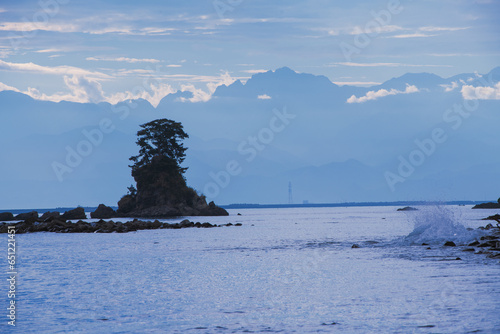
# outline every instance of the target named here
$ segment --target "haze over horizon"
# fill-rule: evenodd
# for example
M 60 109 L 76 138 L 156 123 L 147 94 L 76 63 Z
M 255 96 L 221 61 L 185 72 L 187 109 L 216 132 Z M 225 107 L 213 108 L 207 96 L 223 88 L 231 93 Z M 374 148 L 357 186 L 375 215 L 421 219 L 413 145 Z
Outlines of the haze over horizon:
M 0 166 L 0 206 L 4 209 L 106 204 L 114 205 L 132 182 L 128 158 L 136 154 L 135 135 L 140 124 L 159 118 L 170 118 L 181 122 L 190 136 L 186 160 L 188 184 L 218 203 L 288 203 L 288 182 L 293 182 L 294 203 L 346 202 L 414 200 L 494 200 L 499 196 L 500 180 L 498 170 L 500 81 L 499 2 L 494 0 L 441 2 L 365 1 L 356 3 L 308 1 L 212 1 L 196 3 L 150 2 L 147 7 L 135 2 L 49 0 L 0 4 L 0 90 L 2 154 L 10 159 Z

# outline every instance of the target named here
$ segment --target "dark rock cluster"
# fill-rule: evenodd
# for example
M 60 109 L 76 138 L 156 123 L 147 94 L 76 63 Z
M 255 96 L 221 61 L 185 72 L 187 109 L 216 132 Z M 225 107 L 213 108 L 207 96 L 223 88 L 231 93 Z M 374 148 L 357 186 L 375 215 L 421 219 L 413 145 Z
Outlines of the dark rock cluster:
M 419 209 L 415 209 L 417 208 L 407 206 L 407 207 L 397 209 L 397 211 L 416 211 Z
M 172 168 L 170 160 L 164 157 L 154 157 L 149 164 L 134 169 L 132 173 L 137 185 L 137 189 L 136 193 L 125 195 L 118 203 L 118 207 L 117 214 L 122 217 L 159 218 L 165 218 L 179 216 L 227 216 L 228 212 L 224 209 L 215 205 L 214 201 L 208 204 L 204 195 L 200 195 L 193 189 L 187 186 L 186 181 L 178 169 Z
M 75 233 L 123 233 L 141 230 L 164 229 L 199 228 L 210 228 L 226 226 L 242 226 L 242 224 L 234 224 L 216 225 L 208 223 L 192 222 L 186 219 L 178 223 L 163 223 L 157 220 L 153 221 L 144 221 L 136 219 L 124 223 L 120 222 L 100 220 L 96 222 L 90 222 L 79 220 L 75 223 L 59 218 L 55 218 L 44 221 L 30 219 L 14 224 L 16 227 L 16 234 L 40 232 Z M 0 223 L 0 233 L 7 233 L 9 223 Z

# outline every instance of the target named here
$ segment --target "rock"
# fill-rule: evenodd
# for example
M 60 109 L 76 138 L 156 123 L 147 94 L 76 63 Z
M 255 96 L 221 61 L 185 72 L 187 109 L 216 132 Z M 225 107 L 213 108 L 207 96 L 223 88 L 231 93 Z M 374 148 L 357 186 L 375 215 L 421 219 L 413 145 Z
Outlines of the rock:
M 10 212 L 3 212 L 1 213 L 0 214 L 0 221 L 10 221 L 14 220 L 14 215 Z
M 397 211 L 414 211 L 418 210 L 418 209 L 411 207 L 407 206 L 407 207 L 397 209 Z
M 422 243 L 422 246 L 428 246 L 430 244 L 426 243 Z
M 178 169 L 172 168 L 172 161 L 166 157 L 160 156 L 154 156 L 149 164 L 133 169 L 132 173 L 137 185 L 137 193 L 125 195 L 118 203 L 119 208 L 117 212 L 120 217 L 169 218 L 183 216 L 228 216 L 227 211 L 217 206 L 212 202 L 207 204 L 205 196 L 198 194 L 194 189 L 187 186 L 186 181 L 182 174 Z
M 60 213 L 56 211 L 52 212 L 48 211 L 43 214 L 42 215 L 40 218 L 41 221 L 46 222 L 44 221 L 49 221 L 58 218 L 60 218 Z
M 17 214 L 19 215 L 15 216 L 15 220 L 35 220 L 39 218 L 39 216 L 37 212 L 35 211 L 30 211 L 32 212 Z
M 465 252 L 473 252 L 476 250 L 473 248 L 467 248 L 462 250 Z
M 62 219 L 67 220 L 87 219 L 84 209 L 85 208 L 79 207 L 72 210 L 66 211 L 61 217 Z
M 241 223 L 237 223 L 233 226 L 242 226 L 242 224 Z
M 431 250 L 431 247 L 428 247 L 425 249 L 430 250 Z
M 478 247 L 494 247 L 496 246 L 496 242 L 494 241 L 489 241 L 478 245 Z
M 355 248 L 359 248 L 361 247 L 357 244 L 354 244 L 350 247 L 354 249 Z
M 500 209 L 500 203 L 489 202 L 487 203 L 482 203 L 474 206 L 472 209 Z
M 458 257 L 454 260 L 463 260 L 459 257 Z
M 241 216 L 241 213 L 237 213 L 238 216 Z
M 495 240 L 499 239 L 499 237 L 491 235 L 486 235 L 488 236 L 484 236 L 479 239 L 481 240 Z
M 116 217 L 116 213 L 115 210 L 110 207 L 103 204 L 99 204 L 98 208 L 95 211 L 90 213 L 91 218 L 100 219 L 107 219 L 111 218 Z
M 489 216 L 485 218 L 481 219 L 484 220 L 495 220 L 499 222 L 500 224 L 500 214 L 494 214 L 496 215 Z
M 469 244 L 467 245 L 470 246 L 478 246 L 480 243 L 477 241 L 475 241 Z
M 450 247 L 454 247 L 457 245 L 452 241 L 448 241 L 443 245 L 445 246 Z
M 496 254 L 492 254 L 487 256 L 489 258 L 496 259 L 500 259 L 500 253 Z

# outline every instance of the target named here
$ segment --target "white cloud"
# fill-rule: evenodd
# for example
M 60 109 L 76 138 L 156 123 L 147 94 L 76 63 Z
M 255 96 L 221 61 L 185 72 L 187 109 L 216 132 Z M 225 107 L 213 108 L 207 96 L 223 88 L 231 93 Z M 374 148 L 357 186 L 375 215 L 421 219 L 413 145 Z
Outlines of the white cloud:
M 500 100 L 500 81 L 495 86 L 491 87 L 475 87 L 470 85 L 466 85 L 462 87 L 461 92 L 464 99 L 470 100 L 474 100 L 478 99 L 483 100 Z
M 181 91 L 188 91 L 193 93 L 193 97 L 189 99 L 181 98 L 181 101 L 186 102 L 188 101 L 193 102 L 205 102 L 209 101 L 214 93 L 218 86 L 224 85 L 228 86 L 233 83 L 236 79 L 230 76 L 228 72 L 224 72 L 218 77 L 203 77 L 200 79 L 205 80 L 210 78 L 210 82 L 206 84 L 208 92 L 201 89 L 196 88 L 193 84 L 187 84 L 181 85 Z
M 158 85 L 151 84 L 149 88 L 151 92 L 143 90 L 134 94 L 129 91 L 117 93 L 111 96 L 106 98 L 106 101 L 113 104 L 124 101 L 136 99 L 140 98 L 146 100 L 156 107 L 165 96 L 176 92 L 170 85 L 162 83 Z
M 454 90 L 459 87 L 458 83 L 455 81 L 448 85 L 446 84 L 439 85 L 444 88 L 445 88 L 445 92 L 450 92 Z
M 258 95 L 258 97 L 256 98 L 263 100 L 268 100 L 272 99 L 272 97 L 266 94 L 262 94 L 264 95 Z
M 421 31 L 430 32 L 449 31 L 457 31 L 469 29 L 471 27 L 442 27 L 430 26 L 426 26 L 424 27 L 420 27 L 419 30 Z
M 111 61 L 120 62 L 137 63 L 141 62 L 154 63 L 159 63 L 160 61 L 161 60 L 153 59 L 139 59 L 135 58 L 119 57 L 114 57 L 116 58 L 110 57 L 87 57 L 86 60 L 95 61 Z
M 419 92 L 419 90 L 416 86 L 407 84 L 405 91 L 401 91 L 394 89 L 389 90 L 383 89 L 376 91 L 371 91 L 367 92 L 365 96 L 359 97 L 359 98 L 353 95 L 347 100 L 347 103 L 363 103 L 367 101 L 373 100 L 390 95 L 407 94 Z
M 5 22 L 0 24 L 0 31 L 30 32 L 38 30 L 60 32 L 74 32 L 78 31 L 78 27 L 73 24 L 62 24 L 47 22 Z
M 38 65 L 31 62 L 29 63 L 15 63 L 7 62 L 0 60 L 0 71 L 2 70 L 9 71 L 28 72 L 56 75 L 84 76 L 92 78 L 109 79 L 110 76 L 100 72 L 94 72 L 83 69 L 77 67 L 67 66 L 58 66 L 54 67 L 44 66 Z
M 17 88 L 10 86 L 7 85 L 1 82 L 0 83 L 0 91 L 11 91 L 20 92 Z
M 245 73 L 254 74 L 263 73 L 268 72 L 268 70 L 260 69 L 255 69 L 253 70 L 242 70 L 241 72 Z
M 351 81 L 333 81 L 334 84 L 341 86 L 345 85 L 356 86 L 372 86 L 382 84 L 379 82 L 375 82 Z
M 367 34 L 373 34 L 388 33 L 397 31 L 406 30 L 405 29 L 399 26 L 393 25 L 383 25 L 385 26 L 376 25 L 375 27 L 368 29 L 365 27 L 364 29 L 359 26 L 356 26 L 348 33 L 352 35 Z
M 40 53 L 50 53 L 63 52 L 63 49 L 59 49 L 53 48 L 51 49 L 44 49 L 35 51 L 33 52 Z
M 388 37 L 389 38 L 423 38 L 437 36 L 432 34 L 428 34 L 416 32 L 415 33 L 409 34 L 404 34 L 396 35 Z
M 421 64 L 415 64 L 393 63 L 364 63 L 344 62 L 340 62 L 331 64 L 327 65 L 329 66 L 334 66 L 339 65 L 353 67 L 453 67 L 450 65 L 443 65 Z

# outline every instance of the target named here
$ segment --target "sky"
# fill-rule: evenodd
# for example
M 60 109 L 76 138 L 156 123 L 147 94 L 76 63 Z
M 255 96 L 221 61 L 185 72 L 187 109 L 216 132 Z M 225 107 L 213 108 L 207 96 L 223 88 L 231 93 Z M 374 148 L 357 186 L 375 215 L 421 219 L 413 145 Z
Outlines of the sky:
M 498 65 L 500 50 L 499 20 L 500 0 L 378 1 L 277 0 L 135 1 L 18 0 L 0 2 L 0 90 L 13 90 L 22 92 L 40 100 L 84 102 L 117 102 L 133 98 L 144 98 L 156 106 L 163 97 L 178 90 L 194 92 L 191 102 L 207 102 L 218 85 L 229 84 L 238 79 L 245 81 L 253 74 L 286 66 L 300 72 L 325 75 L 334 83 L 364 86 L 371 86 L 410 72 L 431 72 L 446 78 L 461 73 L 486 73 Z

